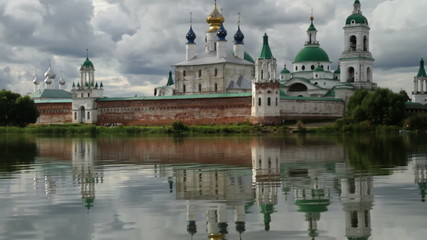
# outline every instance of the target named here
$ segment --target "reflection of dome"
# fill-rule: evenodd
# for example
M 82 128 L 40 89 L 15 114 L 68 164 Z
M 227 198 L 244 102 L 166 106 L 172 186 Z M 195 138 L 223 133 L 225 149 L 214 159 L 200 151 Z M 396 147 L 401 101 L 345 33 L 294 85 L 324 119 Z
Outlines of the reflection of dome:
M 35 78 L 33 79 L 33 83 L 34 85 L 38 85 L 41 83 L 38 81 L 38 77 L 36 75 Z
M 305 46 L 296 56 L 294 62 L 329 62 L 329 58 L 327 53 L 321 48 L 318 46 Z
M 366 24 L 367 26 L 368 22 L 368 21 L 366 17 L 365 17 L 361 14 L 352 14 L 354 15 L 350 15 L 346 20 L 346 25 L 353 24 Z
M 312 213 L 319 213 L 324 212 L 328 210 L 327 208 L 330 203 L 329 199 L 308 199 L 306 200 L 296 200 L 295 204 L 299 207 L 299 211 L 301 212 Z

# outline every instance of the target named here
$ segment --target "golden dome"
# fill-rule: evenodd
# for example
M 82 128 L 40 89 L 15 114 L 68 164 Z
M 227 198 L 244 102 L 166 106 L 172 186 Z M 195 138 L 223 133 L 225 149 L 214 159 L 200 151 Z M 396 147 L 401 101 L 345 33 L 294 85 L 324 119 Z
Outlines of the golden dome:
M 208 238 L 211 240 L 222 240 L 224 237 L 225 236 L 220 233 L 212 233 L 210 234 L 209 234 Z
M 211 13 L 207 18 L 206 20 L 210 27 L 208 31 L 209 32 L 217 32 L 221 25 L 224 21 L 224 18 L 217 8 L 216 0 L 215 1 L 214 9 Z

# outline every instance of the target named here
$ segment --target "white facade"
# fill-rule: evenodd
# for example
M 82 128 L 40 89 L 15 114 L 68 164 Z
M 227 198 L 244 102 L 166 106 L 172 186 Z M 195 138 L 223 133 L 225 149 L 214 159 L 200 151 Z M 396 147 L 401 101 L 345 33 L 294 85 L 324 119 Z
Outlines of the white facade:
M 414 78 L 414 89 L 412 93 L 412 101 L 415 102 L 423 104 L 427 104 L 427 75 L 424 66 L 424 61 L 422 58 L 420 61 L 420 65 L 418 73 Z
M 347 18 L 345 27 L 344 28 L 344 50 L 341 56 L 340 61 L 341 76 L 340 77 L 342 83 L 349 83 L 358 88 L 374 89 L 376 86 L 372 79 L 373 75 L 373 64 L 374 60 L 371 53 L 370 54 L 369 33 L 370 29 L 368 24 L 368 20 L 362 15 L 360 2 L 357 0 L 354 3 L 354 9 L 351 15 Z

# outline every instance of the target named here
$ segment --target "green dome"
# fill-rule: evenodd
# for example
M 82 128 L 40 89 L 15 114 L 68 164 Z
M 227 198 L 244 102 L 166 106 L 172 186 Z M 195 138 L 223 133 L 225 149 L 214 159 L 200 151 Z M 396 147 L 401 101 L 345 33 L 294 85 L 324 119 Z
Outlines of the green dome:
M 324 72 L 324 69 L 320 66 L 319 66 L 313 71 L 318 72 Z
M 356 24 L 366 24 L 367 26 L 368 22 L 367 18 L 360 14 L 354 14 L 350 16 L 349 16 L 346 21 L 346 25 L 352 24 L 353 19 Z
M 318 46 L 306 46 L 299 52 L 295 58 L 295 62 L 330 62 L 329 59 L 328 55 L 323 49 Z
M 82 67 L 94 67 L 92 62 L 87 58 L 85 58 L 87 59 L 83 62 Z
M 286 67 L 279 73 L 284 74 L 289 74 L 290 72 Z

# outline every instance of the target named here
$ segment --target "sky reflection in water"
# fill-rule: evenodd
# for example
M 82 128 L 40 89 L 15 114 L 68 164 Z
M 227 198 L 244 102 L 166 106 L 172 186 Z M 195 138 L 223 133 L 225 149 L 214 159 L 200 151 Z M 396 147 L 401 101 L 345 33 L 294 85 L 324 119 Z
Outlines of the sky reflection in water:
M 371 136 L 345 137 L 298 136 L 278 137 L 132 138 L 48 138 L 14 137 L 0 137 L 0 239 L 230 239 L 419 239 L 423 239 L 427 231 L 425 193 L 427 186 L 427 158 L 422 136 L 398 136 L 376 137 Z

